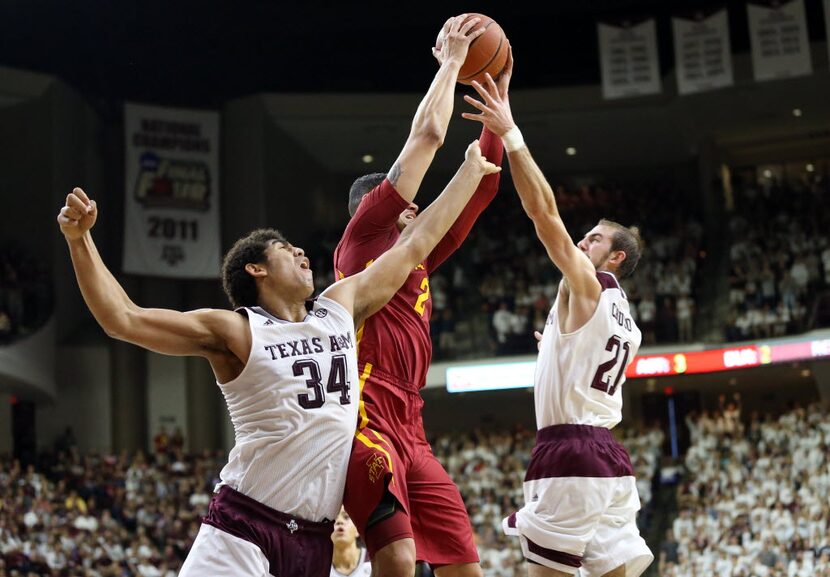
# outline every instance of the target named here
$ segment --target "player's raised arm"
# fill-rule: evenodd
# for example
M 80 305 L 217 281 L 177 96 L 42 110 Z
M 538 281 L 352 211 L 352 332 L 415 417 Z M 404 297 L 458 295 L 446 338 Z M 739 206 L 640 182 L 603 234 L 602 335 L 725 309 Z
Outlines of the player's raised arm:
M 467 149 L 464 162 L 439 197 L 412 223 L 407 226 L 394 246 L 387 251 L 365 270 L 338 282 L 325 291 L 324 295 L 337 301 L 352 312 L 357 325 L 387 303 L 401 286 L 414 268 L 426 258 L 456 220 L 483 177 L 502 170 L 482 156 L 478 141 L 474 141 Z
M 227 334 L 244 318 L 230 311 L 212 310 L 198 310 L 185 313 L 164 309 L 147 309 L 136 306 L 104 264 L 92 239 L 90 231 L 98 216 L 97 205 L 81 188 L 75 188 L 68 196 L 57 218 L 61 231 L 66 238 L 77 280 L 84 299 L 95 318 L 108 335 L 164 354 L 177 355 L 209 356 L 213 353 L 228 352 Z
M 409 202 L 413 200 L 426 172 L 432 161 L 437 150 L 443 143 L 452 113 L 455 88 L 459 71 L 465 60 L 470 44 L 486 30 L 483 26 L 473 30 L 481 18 L 472 18 L 466 22 L 467 14 L 462 14 L 447 20 L 439 37 L 441 41 L 440 47 L 433 48 L 433 54 L 440 63 L 440 67 L 427 93 L 416 111 L 408 138 L 399 156 L 388 173 L 388 179 L 403 199 Z
M 465 100 L 478 110 L 479 114 L 463 113 L 462 117 L 481 122 L 492 131 L 501 136 L 507 149 L 513 181 L 525 211 L 534 223 L 537 234 L 551 259 L 567 279 L 571 292 L 597 299 L 602 290 L 596 278 L 596 270 L 588 257 L 574 244 L 563 223 L 551 187 L 533 158 L 513 119 L 508 97 L 507 82 L 501 77 L 498 86 L 488 74 L 485 86 L 474 81 L 473 86 L 481 97 L 481 101 L 465 95 Z M 512 51 L 507 69 L 508 75 L 512 69 Z

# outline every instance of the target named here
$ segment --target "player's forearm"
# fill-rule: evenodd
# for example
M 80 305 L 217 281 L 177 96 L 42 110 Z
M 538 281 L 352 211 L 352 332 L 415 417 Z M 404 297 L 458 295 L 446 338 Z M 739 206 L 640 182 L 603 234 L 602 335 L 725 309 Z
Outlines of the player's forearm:
M 523 146 L 517 150 L 508 153 L 512 178 L 523 207 L 530 218 L 535 221 L 540 218 L 559 217 L 559 213 L 552 189 L 541 170 L 531 155 L 527 146 Z
M 79 287 L 86 303 L 96 320 L 109 335 L 117 337 L 127 324 L 127 314 L 136 307 L 118 282 L 104 264 L 100 256 L 89 232 L 78 239 L 68 241 L 69 250 Z
M 421 101 L 414 117 L 411 129 L 411 135 L 435 142 L 437 148 L 442 145 L 447 132 L 449 122 L 452 115 L 455 86 L 461 64 L 452 60 L 442 64 L 423 100 Z
M 429 271 L 434 270 L 458 249 L 467 237 L 479 216 L 493 200 L 498 190 L 500 179 L 500 172 L 483 176 L 474 194 L 452 226 L 430 255 Z M 483 156 L 497 166 L 502 166 L 503 149 L 500 138 L 484 129 L 480 140 Z
M 439 197 L 411 224 L 406 227 L 397 244 L 406 248 L 406 257 L 413 267 L 423 261 L 448 231 L 469 201 L 477 187 L 483 175 L 481 168 L 465 161 Z

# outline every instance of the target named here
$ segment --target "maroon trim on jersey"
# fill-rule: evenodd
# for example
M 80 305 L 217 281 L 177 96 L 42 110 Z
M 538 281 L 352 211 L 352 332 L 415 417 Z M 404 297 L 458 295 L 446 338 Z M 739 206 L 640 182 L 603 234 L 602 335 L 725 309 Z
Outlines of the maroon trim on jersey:
M 528 550 L 533 553 L 550 561 L 571 567 L 579 568 L 582 564 L 583 557 L 578 555 L 571 554 L 556 550 L 546 548 L 535 543 L 526 537 Z
M 507 519 L 508 528 L 509 527 L 513 529 L 516 529 L 517 526 L 516 521 L 516 513 L 512 513 Z
M 277 511 L 225 485 L 211 499 L 208 515 L 201 519 L 203 523 L 254 544 L 260 549 L 269 561 L 269 572 L 273 575 L 328 575 L 333 549 L 331 538 L 334 522 L 313 522 Z
M 611 273 L 603 271 L 596 271 L 596 277 L 599 282 L 601 286 L 603 291 L 610 289 L 621 289 L 621 287 L 615 276 Z
M 609 429 L 599 427 L 569 424 L 545 427 L 537 432 L 537 439 L 524 481 L 548 478 L 573 477 L 602 477 L 607 478 L 633 476 L 634 472 L 628 453 L 613 437 Z

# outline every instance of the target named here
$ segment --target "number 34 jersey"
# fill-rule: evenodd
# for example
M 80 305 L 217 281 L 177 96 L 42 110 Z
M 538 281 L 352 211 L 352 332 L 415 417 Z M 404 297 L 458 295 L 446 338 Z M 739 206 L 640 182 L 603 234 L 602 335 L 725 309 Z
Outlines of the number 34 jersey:
M 288 322 L 272 316 L 259 307 L 237 309 L 248 318 L 252 337 L 251 353 L 243 371 L 234 380 L 219 385 L 227 403 L 235 434 L 235 444 L 220 475 L 221 482 L 278 511 L 316 522 L 335 519 L 341 506 L 349 457 L 357 418 L 359 395 L 353 317 L 338 303 L 321 295 L 302 322 Z
M 572 333 L 561 333 L 558 310 L 562 288 L 549 314 L 540 347 L 535 376 L 535 405 L 538 429 L 552 425 L 575 424 L 611 428 L 621 421 L 622 395 L 621 386 L 625 380 L 625 370 L 635 357 L 641 342 L 641 332 L 632 319 L 627 299 L 614 274 L 598 270 L 597 276 L 602 288 L 598 305 L 590 321 Z

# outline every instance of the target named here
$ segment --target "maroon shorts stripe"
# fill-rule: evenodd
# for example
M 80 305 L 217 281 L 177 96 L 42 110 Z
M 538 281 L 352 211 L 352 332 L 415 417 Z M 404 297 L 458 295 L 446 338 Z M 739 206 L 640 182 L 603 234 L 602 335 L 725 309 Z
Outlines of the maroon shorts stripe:
M 582 565 L 583 556 L 571 554 L 543 547 L 535 543 L 529 539 L 526 539 L 529 551 L 550 561 L 571 567 L 578 568 Z
M 537 431 L 537 439 L 524 481 L 548 478 L 573 477 L 614 477 L 633 476 L 634 472 L 627 452 L 624 447 L 615 440 L 608 429 L 583 425 L 554 425 Z

